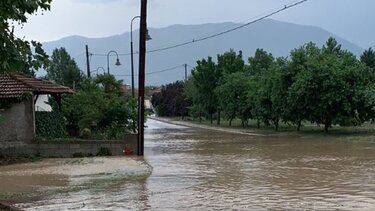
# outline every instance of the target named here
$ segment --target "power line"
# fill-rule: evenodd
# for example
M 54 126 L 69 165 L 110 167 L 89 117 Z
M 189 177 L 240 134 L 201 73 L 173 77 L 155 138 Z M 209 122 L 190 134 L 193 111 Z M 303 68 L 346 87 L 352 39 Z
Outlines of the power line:
M 156 52 L 163 51 L 179 47 L 203 41 L 210 39 L 229 33 L 245 27 L 258 22 L 265 19 L 282 12 L 293 7 L 295 7 L 299 5 L 308 1 L 309 0 L 302 0 L 288 5 L 286 5 L 282 8 L 275 11 L 267 14 L 261 17 L 249 22 L 230 29 L 211 35 L 197 39 L 193 39 L 192 41 L 185 42 L 167 47 L 152 50 L 148 51 L 148 53 L 152 53 Z
M 146 75 L 150 75 L 160 73 L 174 70 L 179 68 L 184 67 L 185 64 L 181 65 L 180 65 L 172 67 L 157 71 L 150 72 L 146 73 Z M 127 75 L 115 75 L 113 76 L 124 77 L 130 77 L 131 75 L 129 74 Z M 138 76 L 138 74 L 135 74 L 135 76 Z
M 154 49 L 147 51 L 147 53 L 153 53 L 163 51 L 180 47 L 195 43 L 200 42 L 220 36 L 240 29 L 245 27 L 256 23 L 260 21 L 275 15 L 284 11 L 302 4 L 308 1 L 309 0 L 299 0 L 301 1 L 296 1 L 284 6 L 284 7 L 278 9 L 262 16 L 244 24 L 231 28 L 221 32 L 206 36 L 188 41 L 173 45 L 165 47 Z M 99 56 L 108 56 L 105 54 L 94 54 L 92 55 Z M 120 54 L 118 55 L 125 56 L 130 55 L 130 53 L 126 53 L 124 54 Z M 133 53 L 138 55 L 138 52 Z

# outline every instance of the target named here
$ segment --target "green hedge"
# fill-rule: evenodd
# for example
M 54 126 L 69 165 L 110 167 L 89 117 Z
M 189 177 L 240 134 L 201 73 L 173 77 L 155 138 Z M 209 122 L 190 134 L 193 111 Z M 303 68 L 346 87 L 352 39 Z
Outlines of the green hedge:
M 36 132 L 37 137 L 50 138 L 62 138 L 66 136 L 65 125 L 65 121 L 63 115 L 59 112 L 35 112 L 35 116 Z

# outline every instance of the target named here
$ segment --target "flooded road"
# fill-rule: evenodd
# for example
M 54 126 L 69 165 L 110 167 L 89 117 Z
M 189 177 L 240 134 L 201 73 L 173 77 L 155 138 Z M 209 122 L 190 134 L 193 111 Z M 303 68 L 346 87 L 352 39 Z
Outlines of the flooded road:
M 172 125 L 152 120 L 148 120 L 145 138 L 145 159 L 153 168 L 152 175 L 146 179 L 127 181 L 104 187 L 95 187 L 85 190 L 57 194 L 27 203 L 17 204 L 18 207 L 29 210 L 169 210 L 190 210 L 215 209 L 226 210 L 230 209 L 243 210 L 375 210 L 375 142 L 358 142 L 328 139 L 322 140 L 292 137 L 262 137 L 232 134 L 223 132 L 198 129 Z

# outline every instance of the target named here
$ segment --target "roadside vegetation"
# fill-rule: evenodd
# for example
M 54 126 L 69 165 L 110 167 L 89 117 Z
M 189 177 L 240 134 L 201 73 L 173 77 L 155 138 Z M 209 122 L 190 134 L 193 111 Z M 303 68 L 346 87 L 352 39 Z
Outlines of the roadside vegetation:
M 160 116 L 181 116 L 179 112 L 163 111 L 169 104 L 177 102 L 187 106 L 178 110 L 182 111 L 188 109 L 189 116 L 200 121 L 208 120 L 212 125 L 216 119 L 216 124 L 220 125 L 224 119 L 229 126 L 239 120 L 242 128 L 254 126 L 267 128 L 272 127 L 277 131 L 281 127 L 292 127 L 298 131 L 304 126 L 315 125 L 327 132 L 335 125 L 348 127 L 359 126 L 373 122 L 375 118 L 375 53 L 371 48 L 365 51 L 358 60 L 352 53 L 342 49 L 335 39 L 331 38 L 321 48 L 312 43 L 308 43 L 291 51 L 290 55 L 286 58 L 275 58 L 269 53 L 261 49 L 257 49 L 254 55 L 245 62 L 241 52 L 230 51 L 218 56 L 216 62 L 210 57 L 198 61 L 189 78 L 184 84 L 184 90 L 176 97 L 161 97 L 173 92 L 173 84 L 165 86 L 161 94 L 154 94 L 153 103 Z M 185 96 L 182 101 L 180 96 Z
M 53 112 L 42 112 L 42 114 L 36 115 L 37 127 L 37 135 L 47 138 L 63 138 L 68 136 L 78 137 L 86 139 L 123 139 L 124 135 L 134 130 L 133 124 L 136 120 L 136 101 L 130 96 L 125 96 L 122 87 L 123 82 L 117 79 L 112 75 L 97 75 L 91 78 L 86 78 L 78 67 L 76 63 L 69 55 L 64 48 L 54 50 L 51 58 L 50 65 L 46 70 L 47 72 L 46 79 L 51 80 L 70 87 L 75 90 L 76 94 L 64 96 L 62 100 L 62 107 L 60 112 L 54 100 L 50 98 L 49 103 L 53 107 Z M 50 132 L 51 125 L 55 129 Z

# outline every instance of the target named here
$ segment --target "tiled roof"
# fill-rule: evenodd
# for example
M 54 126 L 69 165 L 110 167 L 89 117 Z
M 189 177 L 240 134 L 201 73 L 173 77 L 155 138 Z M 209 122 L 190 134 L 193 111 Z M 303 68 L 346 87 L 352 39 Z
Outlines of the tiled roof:
M 13 98 L 20 97 L 24 94 L 30 92 L 37 94 L 71 94 L 75 92 L 68 87 L 62 86 L 52 82 L 44 80 L 34 78 L 28 75 L 21 73 L 15 73 L 13 74 L 0 74 L 0 98 Z

